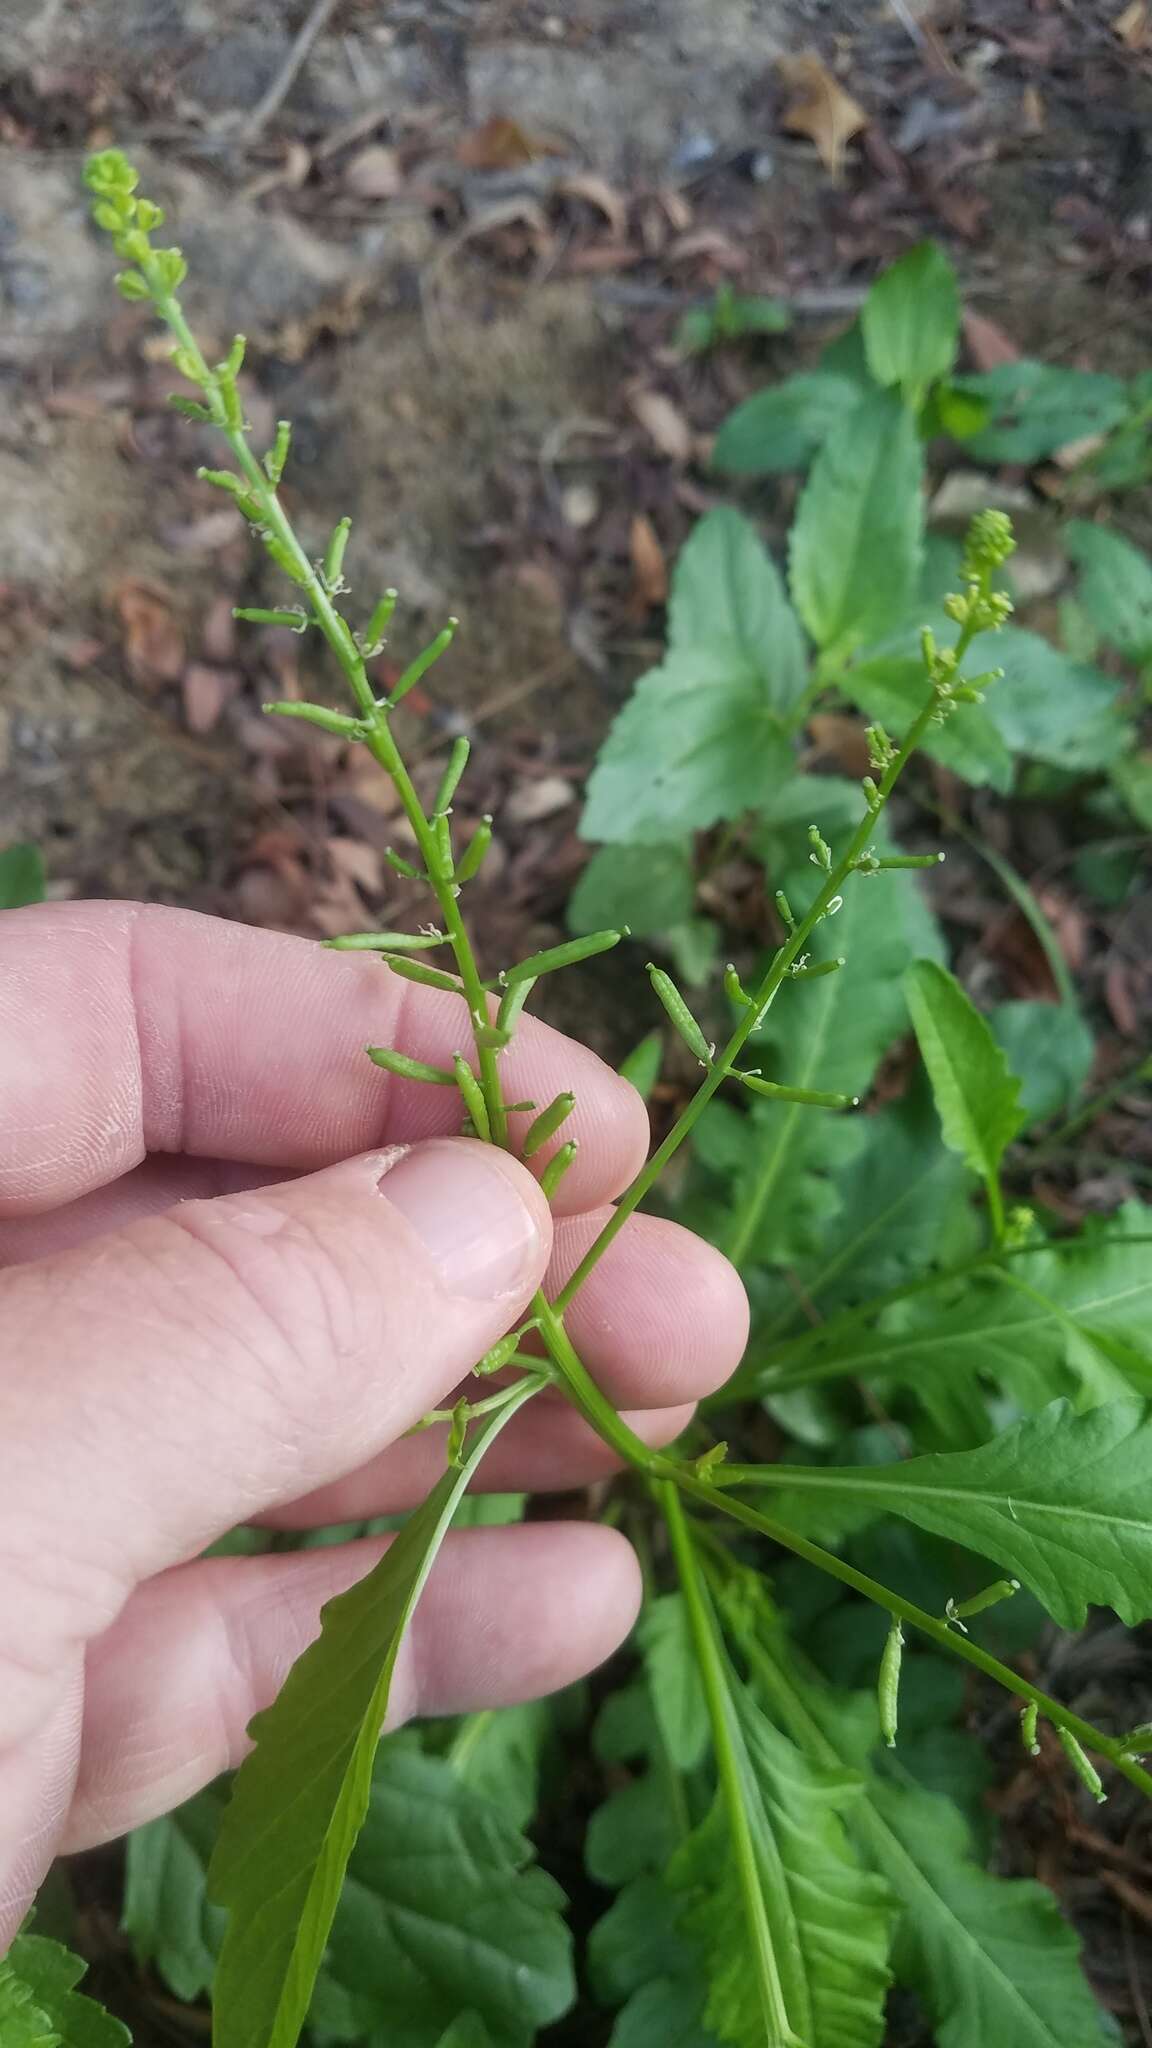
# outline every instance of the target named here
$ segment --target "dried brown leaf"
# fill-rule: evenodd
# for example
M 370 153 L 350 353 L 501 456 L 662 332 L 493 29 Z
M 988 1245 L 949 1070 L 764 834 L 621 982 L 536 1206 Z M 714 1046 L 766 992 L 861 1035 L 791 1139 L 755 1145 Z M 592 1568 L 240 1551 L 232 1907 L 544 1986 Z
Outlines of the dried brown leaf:
M 632 394 L 630 405 L 634 415 L 661 453 L 676 461 L 686 461 L 692 452 L 692 433 L 689 423 L 675 404 L 665 394 L 649 389 L 642 389 Z
M 834 178 L 839 175 L 847 143 L 868 125 L 869 117 L 861 105 L 841 86 L 814 51 L 778 58 L 777 68 L 792 96 L 781 116 L 781 124 L 787 131 L 805 135 L 813 141 L 823 162 Z
M 1017 345 L 996 322 L 986 316 L 967 309 L 962 317 L 964 339 L 975 370 L 986 372 L 1019 359 L 1021 351 Z
M 457 160 L 468 168 L 485 171 L 507 170 L 559 153 L 556 144 L 549 138 L 532 134 L 508 115 L 493 115 L 478 128 L 462 138 L 456 149 Z
M 198 734 L 206 734 L 214 728 L 225 706 L 241 686 L 242 678 L 239 671 L 202 662 L 191 662 L 185 670 L 181 682 L 185 721 L 189 731 Z
M 125 660 L 133 679 L 148 689 L 179 681 L 186 661 L 184 633 L 168 593 L 161 585 L 141 579 L 126 579 L 114 592 L 114 604 L 121 623 Z
M 1111 24 L 1113 31 L 1127 48 L 1139 53 L 1146 50 L 1152 42 L 1152 22 L 1150 18 L 1148 0 L 1131 0 L 1129 4 L 1113 19 Z
M 666 601 L 668 590 L 668 568 L 663 548 L 650 519 L 644 513 L 635 513 L 630 528 L 630 550 L 633 572 L 634 590 L 643 608 L 658 607 Z
M 616 239 L 623 239 L 627 231 L 627 205 L 623 194 L 601 177 L 591 173 L 578 173 L 566 176 L 558 180 L 554 189 L 558 195 L 583 200 L 602 214 Z

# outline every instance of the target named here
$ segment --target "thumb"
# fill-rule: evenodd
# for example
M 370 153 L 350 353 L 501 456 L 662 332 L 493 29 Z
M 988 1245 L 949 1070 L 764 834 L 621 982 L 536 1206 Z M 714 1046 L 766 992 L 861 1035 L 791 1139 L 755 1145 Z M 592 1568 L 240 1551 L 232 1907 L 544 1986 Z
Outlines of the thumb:
M 79 1248 L 0 1274 L 0 1562 L 0 1610 L 10 1598 L 18 1632 L 47 1652 L 46 1627 L 60 1649 L 107 1628 L 134 1584 L 197 1552 L 229 1528 L 332 1479 L 380 1450 L 444 1395 L 520 1314 L 545 1273 L 552 1238 L 548 1206 L 527 1169 L 498 1149 L 455 1137 L 364 1156 L 279 1187 L 186 1203 Z

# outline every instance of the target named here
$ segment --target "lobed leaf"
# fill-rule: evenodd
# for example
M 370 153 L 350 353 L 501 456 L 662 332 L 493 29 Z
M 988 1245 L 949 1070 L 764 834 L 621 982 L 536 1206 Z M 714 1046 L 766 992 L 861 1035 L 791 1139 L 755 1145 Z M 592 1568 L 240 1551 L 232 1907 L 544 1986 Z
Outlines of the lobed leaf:
M 210 1989 L 226 1923 L 224 1911 L 208 1902 L 207 1871 L 225 1805 L 225 1792 L 213 1786 L 175 1810 L 134 1830 L 128 1838 L 122 1924 L 139 1962 L 153 1966 L 176 1997 L 190 2004 Z
M 1152 1615 L 1152 1505 L 1147 1478 L 1152 1450 L 1152 1404 L 1126 1399 L 1077 1415 L 1066 1401 L 1054 1402 L 1038 1416 L 1026 1418 L 979 1449 L 930 1455 L 883 1467 L 827 1469 L 803 1476 L 791 1469 L 787 1482 L 802 1490 L 861 1500 L 985 1556 L 1027 1585 L 1062 1628 L 1081 1627 L 1089 1604 L 1109 1605 L 1130 1626 Z
M 723 421 L 713 448 L 714 465 L 728 475 L 768 475 L 803 469 L 833 430 L 860 402 L 861 387 L 850 378 L 820 369 L 791 377 L 743 401 Z
M 130 2031 L 94 2000 L 75 1988 L 86 1974 L 87 1964 L 53 1939 L 34 1934 L 20 1934 L 0 1963 L 0 2040 L 5 2048 L 131 2048 Z

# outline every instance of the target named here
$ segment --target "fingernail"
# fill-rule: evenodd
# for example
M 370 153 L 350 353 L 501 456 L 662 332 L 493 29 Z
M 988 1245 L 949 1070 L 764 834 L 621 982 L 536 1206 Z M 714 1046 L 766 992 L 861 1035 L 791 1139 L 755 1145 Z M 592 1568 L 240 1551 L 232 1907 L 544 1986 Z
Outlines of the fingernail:
M 514 1177 L 520 1170 L 492 1147 L 464 1139 L 432 1140 L 405 1151 L 379 1179 L 380 1194 L 399 1211 L 431 1256 L 448 1293 L 471 1299 L 494 1299 L 524 1288 L 540 1270 L 542 1259 L 540 1218 L 522 1195 Z

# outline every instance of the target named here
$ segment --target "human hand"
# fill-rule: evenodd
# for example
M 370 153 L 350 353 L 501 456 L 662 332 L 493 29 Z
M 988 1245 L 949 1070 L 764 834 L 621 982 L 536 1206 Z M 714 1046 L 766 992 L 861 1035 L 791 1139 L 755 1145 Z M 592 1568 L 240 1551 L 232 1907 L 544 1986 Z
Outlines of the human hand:
M 318 1630 L 320 1606 L 368 1570 L 388 1539 L 297 1553 L 206 1559 L 198 1554 L 238 1523 L 294 1528 L 367 1518 L 414 1505 L 444 1468 L 443 1430 L 404 1436 L 521 1314 L 547 1272 L 549 1291 L 563 1283 L 645 1155 L 646 1119 L 638 1096 L 586 1049 L 529 1019 L 503 1065 L 509 1097 L 544 1102 L 570 1086 L 580 1150 L 550 1214 L 529 1169 L 504 1153 L 460 1138 L 457 1094 L 383 1075 L 362 1056 L 371 1041 L 444 1065 L 462 1038 L 459 999 L 390 977 L 376 961 L 178 911 L 97 902 L 6 912 L 0 923 L 0 1947 L 13 1937 L 52 1855 L 101 1842 L 175 1805 L 243 1757 L 247 1725 Z M 462 1532 L 447 1541 L 398 1662 L 390 1720 L 507 1704 L 569 1683 L 606 1657 L 630 1630 L 640 1597 L 636 1560 L 621 1535 L 590 1523 L 560 1522 Z M 743 1287 L 720 1254 L 671 1223 L 637 1215 L 629 1221 L 567 1312 L 574 1341 L 599 1381 L 649 1443 L 668 1442 L 738 1361 L 747 1329 Z M 580 1485 L 612 1469 L 611 1456 L 560 1396 L 545 1392 L 510 1424 L 481 1469 L 486 1489 L 543 1491 Z

